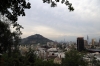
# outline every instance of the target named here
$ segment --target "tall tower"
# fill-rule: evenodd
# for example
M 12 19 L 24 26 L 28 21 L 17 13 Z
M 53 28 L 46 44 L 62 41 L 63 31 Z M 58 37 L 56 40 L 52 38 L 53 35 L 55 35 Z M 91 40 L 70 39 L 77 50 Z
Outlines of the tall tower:
M 80 51 L 84 50 L 84 38 L 82 37 L 78 37 L 77 40 L 77 50 Z
M 88 45 L 88 41 L 86 40 L 84 40 L 84 47 L 86 48 Z
M 89 38 L 87 34 L 87 42 L 89 45 Z

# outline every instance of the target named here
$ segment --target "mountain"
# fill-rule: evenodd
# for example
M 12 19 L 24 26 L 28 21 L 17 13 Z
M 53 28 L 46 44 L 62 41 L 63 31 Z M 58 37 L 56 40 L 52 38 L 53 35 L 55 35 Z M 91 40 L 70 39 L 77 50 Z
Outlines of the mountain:
M 34 34 L 36 35 L 32 35 L 25 38 L 21 40 L 21 44 L 38 44 L 38 43 L 42 44 L 46 44 L 47 42 L 51 42 L 53 41 L 49 39 L 44 37 L 43 36 L 39 34 Z

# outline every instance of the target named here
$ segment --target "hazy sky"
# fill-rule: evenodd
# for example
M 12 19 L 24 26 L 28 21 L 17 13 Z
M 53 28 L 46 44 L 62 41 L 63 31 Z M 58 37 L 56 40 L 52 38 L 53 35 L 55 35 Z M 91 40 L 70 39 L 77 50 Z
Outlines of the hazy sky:
M 75 9 L 73 12 L 69 12 L 68 7 L 63 4 L 58 3 L 57 5 L 58 6 L 54 8 L 50 7 L 50 4 L 44 3 L 43 4 L 42 0 L 29 0 L 29 1 L 31 4 L 31 9 L 25 10 L 26 14 L 26 16 L 24 17 L 19 17 L 19 21 L 18 19 L 19 24 L 20 24 L 25 28 L 23 29 L 22 30 L 23 33 L 22 38 L 24 38 L 28 36 L 36 34 L 36 33 L 39 34 L 43 35 L 43 36 L 53 40 L 58 40 L 63 41 L 65 38 L 65 41 L 71 41 L 76 40 L 76 38 L 81 36 L 85 38 L 86 40 L 87 35 L 88 35 L 90 39 L 95 38 L 98 40 L 99 37 L 100 39 L 100 0 L 69 0 L 73 5 Z

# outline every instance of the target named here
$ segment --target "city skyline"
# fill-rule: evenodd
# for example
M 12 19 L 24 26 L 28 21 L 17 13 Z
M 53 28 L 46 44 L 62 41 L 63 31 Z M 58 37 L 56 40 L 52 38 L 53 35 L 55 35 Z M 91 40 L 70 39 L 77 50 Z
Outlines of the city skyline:
M 99 32 L 100 27 L 99 24 L 100 24 L 99 20 L 100 16 L 100 11 L 99 7 L 100 7 L 99 3 L 100 1 L 98 0 L 81 0 L 77 1 L 73 0 L 68 1 L 70 2 L 74 5 L 72 6 L 76 9 L 72 12 L 69 12 L 68 7 L 63 4 L 58 3 L 57 5 L 58 6 L 54 8 L 50 7 L 50 4 L 44 3 L 43 4 L 42 0 L 29 0 L 29 1 L 31 4 L 31 9 L 29 10 L 25 10 L 26 14 L 26 16 L 24 17 L 19 17 L 18 22 L 18 23 L 24 27 L 24 29 L 22 29 L 22 34 L 23 32 L 22 38 L 24 38 L 28 36 L 36 34 L 40 34 L 50 39 L 55 40 L 62 40 L 64 39 L 69 41 L 70 40 L 76 40 L 76 38 L 81 36 L 83 37 L 87 37 L 88 34 L 89 38 L 95 38 L 99 40 L 100 36 L 100 30 Z

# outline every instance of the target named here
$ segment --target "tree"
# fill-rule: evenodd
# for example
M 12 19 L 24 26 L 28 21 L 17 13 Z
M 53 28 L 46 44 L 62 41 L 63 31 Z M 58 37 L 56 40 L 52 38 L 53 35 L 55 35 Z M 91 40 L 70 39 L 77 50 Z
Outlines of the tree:
M 9 22 L 4 22 L 0 21 L 0 53 L 5 53 L 7 50 L 10 57 L 11 51 L 11 47 L 14 46 L 16 50 L 18 48 L 16 48 L 18 43 L 19 43 L 21 33 L 22 32 L 18 30 L 11 32 L 10 28 L 10 24 L 7 23 Z
M 3 61 L 2 62 L 2 66 L 37 66 L 34 64 L 36 60 L 36 54 L 35 56 L 34 51 L 30 50 L 31 51 L 27 52 L 28 53 L 24 55 L 26 56 L 22 56 L 20 52 L 12 52 L 11 57 L 9 57 L 7 53 L 4 53 L 2 57 Z
M 7 31 L 9 31 L 9 33 L 6 33 L 6 34 L 4 33 L 4 35 L 6 35 L 6 37 L 8 37 L 8 35 L 11 35 L 12 36 L 11 39 L 13 39 L 13 41 L 12 42 L 14 43 L 14 45 L 18 44 L 20 38 L 20 36 L 22 34 L 20 30 L 21 28 L 23 28 L 22 26 L 18 24 L 17 21 L 18 20 L 18 16 L 21 16 L 22 15 L 22 16 L 25 16 L 25 9 L 30 9 L 31 7 L 30 5 L 32 5 L 28 2 L 26 0 L 0 0 L 0 19 L 2 21 L 2 24 L 0 23 L 0 25 L 2 25 L 2 27 L 0 26 L 0 28 L 5 28 L 6 29 L 5 32 Z M 15 28 L 15 31 L 14 32 L 11 32 L 10 27 L 12 24 L 13 28 Z M 1 29 L 1 32 L 2 32 L 0 35 L 4 32 L 3 30 Z M 5 38 L 5 40 L 7 40 L 10 39 L 10 37 L 9 38 Z M 2 25 L 3 23 L 5 24 L 8 25 L 8 26 Z M 4 23 L 6 19 L 7 21 L 6 23 Z M 8 45 L 4 43 L 4 45 L 9 46 Z M 3 21 L 2 21 L 2 17 L 4 18 Z M 0 36 L 0 38 L 3 38 Z M 10 29 L 8 30 L 8 28 Z M 7 41 L 6 43 L 8 43 Z M 17 43 L 15 44 L 15 43 Z M 7 23 L 8 22 L 8 23 Z M 6 24 L 7 23 L 7 24 Z M 8 27 L 9 26 L 9 27 Z M 2 32 L 3 31 L 3 32 Z M 2 43 L 3 44 L 3 43 Z
M 61 3 L 66 5 L 67 7 L 68 5 L 68 9 L 71 11 L 74 11 L 74 9 L 72 5 L 72 3 L 71 3 L 67 0 L 60 0 L 62 1 L 58 0 L 54 0 L 56 1 L 50 0 L 43 0 L 43 3 L 46 3 L 51 4 L 51 7 L 56 7 L 57 6 L 57 2 L 61 2 Z
M 47 60 L 47 61 L 40 59 L 36 59 L 34 66 L 62 66 L 59 64 L 54 63 L 52 60 Z
M 4 52 L 8 50 L 10 53 L 11 51 L 11 46 L 14 45 L 16 49 L 18 42 L 19 44 L 20 37 L 21 39 L 20 35 L 22 34 L 20 30 L 22 28 L 24 28 L 22 26 L 17 23 L 18 16 L 22 16 L 20 15 L 25 16 L 25 9 L 30 9 L 31 8 L 30 4 L 31 5 L 28 1 L 27 3 L 26 0 L 1 0 L 3 1 L 0 0 L 0 46 L 1 44 L 0 49 L 3 53 Z M 13 28 L 15 28 L 15 32 L 14 30 L 12 33 L 10 28 L 12 24 Z M 3 16 L 3 20 L 2 18 Z
M 18 18 L 18 16 L 21 16 L 19 15 L 25 16 L 25 9 L 27 9 L 31 8 L 30 3 L 25 1 L 26 0 L 0 0 L 0 12 L 3 16 L 4 15 L 9 19 L 14 22 L 16 22 Z
M 12 41 L 11 32 L 9 28 L 9 25 L 7 23 L 0 21 L 0 45 L 1 43 L 0 50 L 1 52 L 0 53 L 5 52 L 9 46 L 9 44 L 13 44 L 10 42 Z
M 71 50 L 65 53 L 65 57 L 62 61 L 62 66 L 87 66 L 88 65 L 86 61 L 83 60 L 83 54 L 75 50 Z

